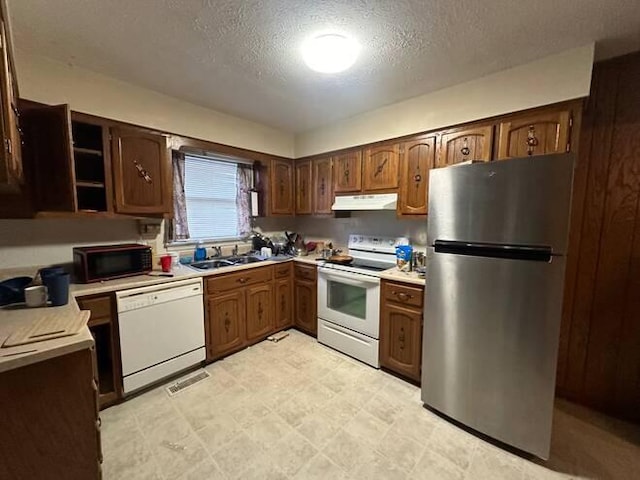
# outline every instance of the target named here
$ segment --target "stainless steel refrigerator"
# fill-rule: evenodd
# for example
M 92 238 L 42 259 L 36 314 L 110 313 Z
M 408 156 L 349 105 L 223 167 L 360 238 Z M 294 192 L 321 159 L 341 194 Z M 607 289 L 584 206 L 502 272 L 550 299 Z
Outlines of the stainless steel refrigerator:
M 429 184 L 428 251 L 423 338 L 422 399 L 426 405 L 471 428 L 519 449 L 546 459 L 549 455 L 567 243 L 574 160 L 571 154 L 534 157 L 447 167 L 431 171 Z

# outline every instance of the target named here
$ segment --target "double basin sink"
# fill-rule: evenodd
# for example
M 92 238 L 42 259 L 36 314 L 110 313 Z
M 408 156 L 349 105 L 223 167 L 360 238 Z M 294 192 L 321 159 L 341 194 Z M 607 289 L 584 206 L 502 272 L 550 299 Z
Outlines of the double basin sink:
M 192 267 L 199 270 L 206 270 L 237 265 L 244 265 L 264 261 L 262 259 L 251 256 L 231 256 L 233 257 L 216 258 L 200 262 L 196 262 L 189 265 Z

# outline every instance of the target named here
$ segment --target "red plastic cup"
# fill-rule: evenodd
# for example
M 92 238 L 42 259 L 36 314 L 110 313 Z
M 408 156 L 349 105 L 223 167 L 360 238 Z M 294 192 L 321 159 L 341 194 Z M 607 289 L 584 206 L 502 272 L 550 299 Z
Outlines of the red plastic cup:
M 171 271 L 172 263 L 172 257 L 169 255 L 165 255 L 160 258 L 161 267 L 163 272 L 169 272 Z

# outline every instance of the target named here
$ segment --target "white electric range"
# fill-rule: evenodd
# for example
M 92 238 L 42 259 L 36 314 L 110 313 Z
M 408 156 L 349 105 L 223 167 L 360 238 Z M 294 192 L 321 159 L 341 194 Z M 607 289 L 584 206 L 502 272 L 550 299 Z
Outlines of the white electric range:
M 349 235 L 348 254 L 355 259 L 348 265 L 335 264 L 326 262 L 318 267 L 318 341 L 374 367 L 379 368 L 379 328 L 380 282 L 379 273 L 396 265 L 395 247 L 397 242 L 395 238 L 358 235 Z

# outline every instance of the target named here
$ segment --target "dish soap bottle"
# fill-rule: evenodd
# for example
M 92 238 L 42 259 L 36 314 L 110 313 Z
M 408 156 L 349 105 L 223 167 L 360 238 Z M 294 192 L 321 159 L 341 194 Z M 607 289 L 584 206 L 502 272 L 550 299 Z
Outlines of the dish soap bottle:
M 206 249 L 202 241 L 198 241 L 194 253 L 194 261 L 202 261 L 206 260 Z

